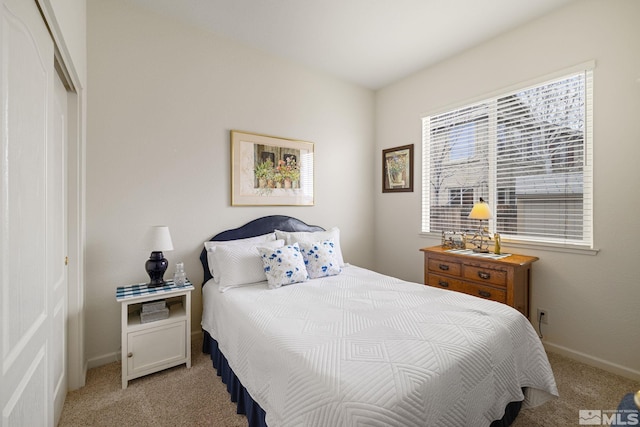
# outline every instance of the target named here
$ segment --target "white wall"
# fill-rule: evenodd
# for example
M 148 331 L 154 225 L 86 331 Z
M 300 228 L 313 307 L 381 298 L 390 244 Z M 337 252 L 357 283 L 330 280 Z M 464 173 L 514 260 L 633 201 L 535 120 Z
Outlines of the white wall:
M 203 242 L 221 230 L 239 226 L 262 215 L 283 214 L 297 217 L 308 223 L 341 228 L 343 251 L 348 262 L 371 268 L 373 264 L 373 230 L 374 96 L 373 92 L 242 46 L 181 23 L 143 10 L 122 0 L 88 0 L 88 79 L 92 88 L 88 102 L 87 175 L 87 263 L 86 310 L 87 354 L 91 366 L 113 361 L 120 344 L 119 304 L 115 300 L 115 287 L 148 280 L 143 264 L 150 255 L 140 242 L 148 226 L 159 224 L 169 225 L 176 250 L 165 254 L 171 264 L 165 277 L 172 276 L 176 262 L 184 261 L 188 276 L 196 283 L 193 301 L 193 331 L 200 331 L 202 269 L 198 259 Z M 230 207 L 229 131 L 233 129 L 298 139 L 315 143 L 315 207 Z
M 640 280 L 635 269 L 640 258 L 640 228 L 637 216 L 640 206 L 636 185 L 640 180 L 640 73 L 640 2 L 633 0 L 581 0 L 553 13 L 380 90 L 376 95 L 377 120 L 376 125 L 377 156 L 383 148 L 412 143 L 416 145 L 416 184 L 414 193 L 394 194 L 375 194 L 376 264 L 379 271 L 421 283 L 423 276 L 422 256 L 418 248 L 438 244 L 438 239 L 419 236 L 421 200 L 421 116 L 453 105 L 590 60 L 597 60 L 594 75 L 594 103 L 595 245 L 600 251 L 596 256 L 527 249 L 519 251 L 540 257 L 533 270 L 532 311 L 541 306 L 548 311 L 549 325 L 543 326 L 544 342 L 548 348 L 628 376 L 640 378 L 640 316 L 637 311 L 640 300 Z M 374 181 L 381 181 L 379 167 Z

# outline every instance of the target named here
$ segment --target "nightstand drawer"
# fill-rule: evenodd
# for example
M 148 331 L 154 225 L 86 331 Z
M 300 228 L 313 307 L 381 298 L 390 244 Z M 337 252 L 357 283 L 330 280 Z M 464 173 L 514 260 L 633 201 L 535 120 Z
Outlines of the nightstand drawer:
M 430 273 L 428 276 L 428 285 L 438 288 L 457 291 L 461 292 L 465 292 L 465 283 L 459 280 L 450 277 L 442 276 Z
M 477 282 L 482 282 L 494 285 L 501 286 L 505 286 L 507 282 L 507 273 L 503 271 L 485 268 L 476 267 L 476 266 L 465 265 L 464 270 L 464 278 L 470 280 Z
M 465 283 L 465 293 L 475 296 L 503 303 L 506 303 L 507 300 L 506 295 L 506 291 L 491 287 L 472 283 Z
M 444 260 L 436 259 L 429 259 L 428 265 L 428 269 L 431 271 L 454 276 L 461 276 L 461 264 L 459 263 Z

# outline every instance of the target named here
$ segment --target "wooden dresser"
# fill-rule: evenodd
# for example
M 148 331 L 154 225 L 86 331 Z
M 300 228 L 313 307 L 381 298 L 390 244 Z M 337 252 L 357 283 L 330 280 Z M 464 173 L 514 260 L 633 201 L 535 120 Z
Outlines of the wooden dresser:
M 529 297 L 531 282 L 531 273 L 532 263 L 539 259 L 536 257 L 513 254 L 498 260 L 490 259 L 472 255 L 452 253 L 439 246 L 419 249 L 424 253 L 424 283 L 430 286 L 452 290 L 504 303 L 517 309 L 525 316 L 529 317 Z

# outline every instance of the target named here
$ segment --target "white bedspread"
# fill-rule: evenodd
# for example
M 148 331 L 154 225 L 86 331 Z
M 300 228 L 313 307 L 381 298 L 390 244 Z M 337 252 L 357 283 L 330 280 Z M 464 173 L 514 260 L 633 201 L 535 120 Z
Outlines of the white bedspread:
M 483 426 L 503 417 L 506 404 L 525 398 L 523 407 L 536 406 L 557 395 L 554 377 L 540 341 L 528 320 L 517 311 L 505 305 L 458 293 L 406 282 L 354 266 L 346 266 L 340 275 L 270 290 L 264 283 L 220 293 L 212 282 L 204 287 L 202 327 L 218 342 L 231 367 L 253 398 L 266 412 L 268 426 Z M 521 387 L 527 387 L 526 396 L 522 395 Z

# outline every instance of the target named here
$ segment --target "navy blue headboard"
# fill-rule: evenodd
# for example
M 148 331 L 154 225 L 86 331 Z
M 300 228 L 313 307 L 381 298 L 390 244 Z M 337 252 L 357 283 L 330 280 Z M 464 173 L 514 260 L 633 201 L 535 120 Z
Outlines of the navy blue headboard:
M 253 237 L 265 234 L 278 230 L 293 232 L 301 232 L 326 231 L 321 227 L 307 224 L 298 219 L 292 217 L 281 215 L 274 215 L 258 218 L 240 227 L 221 232 L 212 237 L 209 241 L 226 241 Z M 200 260 L 202 264 L 204 272 L 204 278 L 203 285 L 212 278 L 208 264 L 206 249 L 203 249 L 200 255 Z

